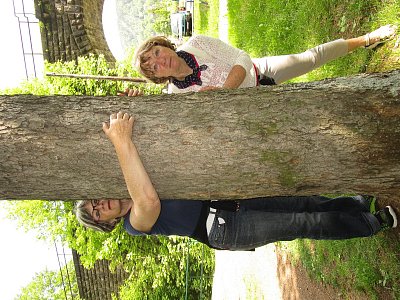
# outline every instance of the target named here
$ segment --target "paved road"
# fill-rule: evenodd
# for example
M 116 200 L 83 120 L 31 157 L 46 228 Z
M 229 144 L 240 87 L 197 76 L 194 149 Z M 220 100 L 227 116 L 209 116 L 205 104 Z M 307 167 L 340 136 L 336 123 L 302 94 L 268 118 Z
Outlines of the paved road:
M 264 299 L 277 300 L 281 300 L 281 292 L 277 275 L 277 260 L 274 243 L 266 246 L 258 248 L 254 251 L 216 251 L 216 260 L 212 294 L 212 299 L 217 300 L 234 300 L 238 299 L 259 300 Z
M 228 43 L 228 25 L 227 6 L 227 0 L 220 0 L 219 3 L 219 26 L 219 38 L 224 41 Z

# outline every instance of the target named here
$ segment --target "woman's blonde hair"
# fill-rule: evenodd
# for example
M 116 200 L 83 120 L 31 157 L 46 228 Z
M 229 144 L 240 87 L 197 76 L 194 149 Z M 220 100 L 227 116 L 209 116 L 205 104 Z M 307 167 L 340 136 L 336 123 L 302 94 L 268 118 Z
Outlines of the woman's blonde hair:
M 98 231 L 105 232 L 111 232 L 122 218 L 118 218 L 115 222 L 111 223 L 98 221 L 96 222 L 93 218 L 91 214 L 90 215 L 86 208 L 87 203 L 90 203 L 90 200 L 83 200 L 77 202 L 74 208 L 74 212 L 80 224 L 81 224 L 85 227 L 93 229 Z
M 151 50 L 155 46 L 159 46 L 166 47 L 176 52 L 176 45 L 169 40 L 169 39 L 164 36 L 157 36 L 149 39 L 142 43 L 136 51 L 134 57 L 134 62 L 140 73 L 144 76 L 149 80 L 155 83 L 160 84 L 165 83 L 172 79 L 169 77 L 155 77 L 153 70 L 145 63 L 149 60 L 145 54 Z

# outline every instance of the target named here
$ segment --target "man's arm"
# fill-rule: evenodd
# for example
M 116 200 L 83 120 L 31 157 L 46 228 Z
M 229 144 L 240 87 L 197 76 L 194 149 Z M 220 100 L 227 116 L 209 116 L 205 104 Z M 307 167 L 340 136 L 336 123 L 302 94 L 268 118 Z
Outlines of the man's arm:
M 132 140 L 132 134 L 133 130 L 134 118 L 128 114 L 119 112 L 110 116 L 110 124 L 103 123 L 103 130 L 114 146 L 127 187 L 129 193 L 133 202 L 133 204 L 130 215 L 130 223 L 136 230 L 144 232 L 149 232 L 159 216 L 161 207 L 160 201 L 157 193 L 143 165 L 138 152 Z

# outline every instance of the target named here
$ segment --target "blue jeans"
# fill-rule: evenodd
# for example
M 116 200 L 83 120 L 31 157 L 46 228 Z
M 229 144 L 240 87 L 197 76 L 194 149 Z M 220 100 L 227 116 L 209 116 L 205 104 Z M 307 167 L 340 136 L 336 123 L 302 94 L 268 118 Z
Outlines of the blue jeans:
M 369 204 L 362 196 L 331 198 L 319 196 L 297 196 L 295 197 L 275 197 L 257 198 L 240 201 L 240 209 L 236 212 L 224 210 L 218 210 L 208 237 L 210 245 L 216 248 L 234 250 L 246 250 L 256 248 L 272 242 L 292 240 L 298 238 L 323 239 L 345 239 L 372 236 L 380 230 L 380 224 L 374 215 L 369 212 Z

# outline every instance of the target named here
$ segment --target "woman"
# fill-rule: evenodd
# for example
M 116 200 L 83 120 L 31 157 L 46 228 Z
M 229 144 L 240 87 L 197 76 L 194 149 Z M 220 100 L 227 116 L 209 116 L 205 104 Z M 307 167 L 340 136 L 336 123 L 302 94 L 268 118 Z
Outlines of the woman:
M 343 197 L 333 199 L 317 196 L 297 197 L 275 197 L 259 198 L 236 201 L 200 201 L 160 200 L 142 163 L 132 139 L 134 118 L 125 113 L 111 114 L 109 124 L 103 123 L 103 130 L 114 146 L 125 180 L 131 200 L 95 200 L 78 202 L 75 210 L 78 220 L 85 226 L 105 232 L 111 231 L 122 218 L 125 230 L 132 235 L 144 235 L 149 234 L 189 236 L 216 249 L 239 250 L 247 250 L 280 240 L 292 240 L 298 238 L 327 239 L 343 239 L 372 236 L 384 228 L 397 227 L 397 218 L 393 209 L 388 206 L 374 215 L 369 211 L 374 198 L 367 196 Z
M 247 53 L 231 46 L 217 39 L 204 36 L 194 36 L 178 49 L 166 37 L 154 37 L 143 43 L 137 50 L 135 58 L 135 63 L 140 72 L 148 79 L 153 82 L 163 84 L 169 82 L 168 93 L 196 92 L 217 89 L 230 89 L 252 87 L 260 85 L 271 85 L 278 84 L 311 71 L 330 61 L 345 55 L 360 47 L 372 48 L 394 37 L 398 27 L 391 25 L 386 25 L 366 35 L 345 40 L 340 39 L 323 44 L 299 54 L 267 57 L 251 59 Z M 139 91 L 127 89 L 125 95 L 134 96 L 140 95 Z

